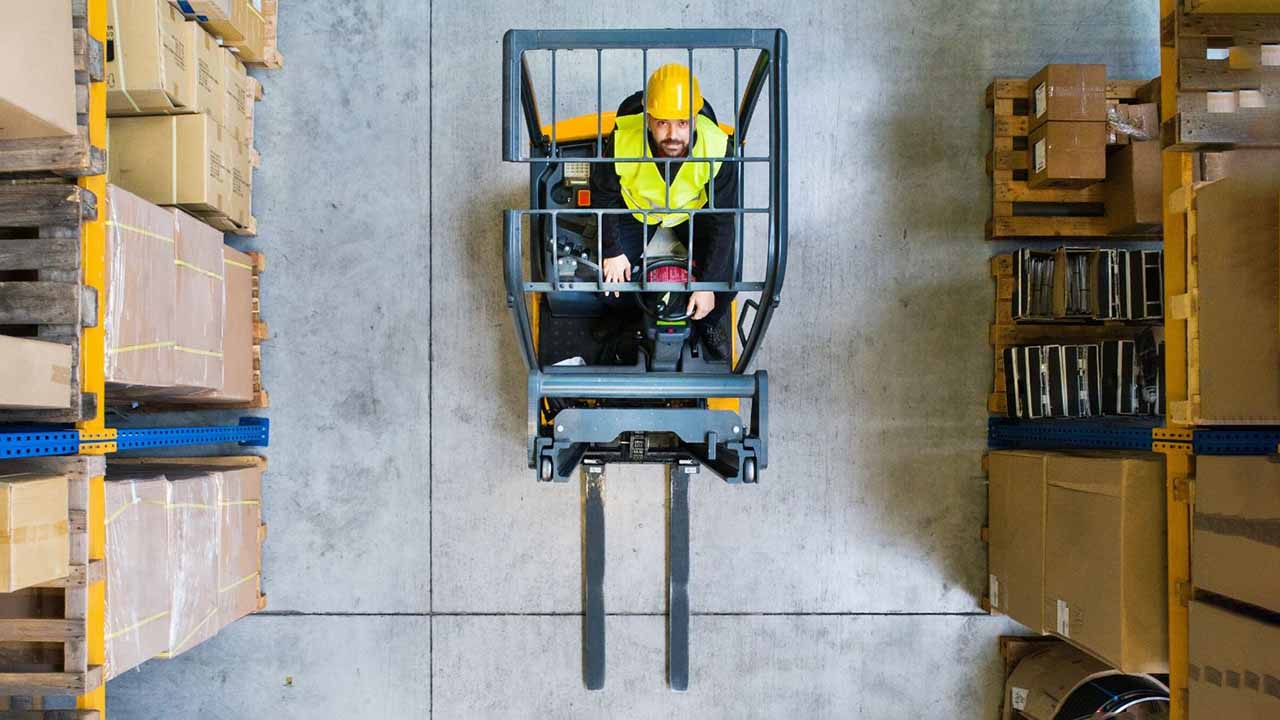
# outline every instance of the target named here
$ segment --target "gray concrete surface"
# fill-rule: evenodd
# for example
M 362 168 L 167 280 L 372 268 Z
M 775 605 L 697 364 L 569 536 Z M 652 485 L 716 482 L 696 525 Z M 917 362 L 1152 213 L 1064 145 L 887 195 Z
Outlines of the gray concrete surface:
M 991 718 L 999 694 L 995 636 L 1012 628 L 979 612 L 986 560 L 976 533 L 986 512 L 980 462 L 991 359 L 985 337 L 992 299 L 982 232 L 990 200 L 981 160 L 991 141 L 980 95 L 993 75 L 1030 75 L 1047 61 L 1106 61 L 1114 77 L 1150 77 L 1158 72 L 1158 15 L 1153 2 L 1002 0 L 779 4 L 753 0 L 650 7 L 623 2 L 530 4 L 513 0 L 449 2 L 311 0 L 287 5 L 279 26 L 287 67 L 265 75 L 257 141 L 264 160 L 254 191 L 261 236 L 248 244 L 270 254 L 263 303 L 274 337 L 264 353 L 274 432 L 264 508 L 271 527 L 264 568 L 271 615 L 249 619 L 173 662 L 154 661 L 108 686 L 112 717 L 426 717 L 672 717 Z M 524 169 L 499 163 L 500 35 L 509 27 L 782 26 L 790 32 L 792 253 L 786 293 L 759 364 L 772 374 L 771 466 L 758 487 L 731 488 L 705 477 L 693 489 L 693 689 L 674 695 L 662 687 L 663 482 L 657 469 L 612 470 L 607 485 L 610 686 L 600 694 L 581 690 L 577 653 L 580 574 L 578 488 L 538 486 L 524 466 L 524 380 L 501 290 L 499 210 L 524 205 Z M 569 89 L 561 112 L 584 112 L 592 93 Z M 609 76 L 616 95 L 639 86 L 637 81 Z M 733 104 L 722 89 L 709 88 L 717 108 Z

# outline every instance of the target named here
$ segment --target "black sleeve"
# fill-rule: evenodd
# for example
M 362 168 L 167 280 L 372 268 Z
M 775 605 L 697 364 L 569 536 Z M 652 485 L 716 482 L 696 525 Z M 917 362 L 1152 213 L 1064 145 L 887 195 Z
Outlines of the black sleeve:
M 728 280 L 732 271 L 731 265 L 735 239 L 734 224 L 735 213 L 713 213 L 703 217 L 708 217 L 712 223 L 710 235 L 712 246 L 707 257 L 707 267 L 703 277 L 710 282 L 722 282 Z M 738 163 L 724 161 L 712 181 L 708 183 L 707 192 L 709 197 L 714 197 L 714 208 L 738 208 Z M 735 141 L 734 136 L 729 137 L 729 148 Z M 707 209 L 712 206 L 708 202 Z
M 592 163 L 590 177 L 591 202 L 593 208 L 610 209 L 619 209 L 625 207 L 617 174 L 611 163 Z M 602 259 L 613 257 L 623 253 L 618 239 L 618 221 L 620 216 L 615 214 L 604 214 L 601 225 Z M 613 135 L 611 134 L 603 140 L 602 156 L 613 157 Z

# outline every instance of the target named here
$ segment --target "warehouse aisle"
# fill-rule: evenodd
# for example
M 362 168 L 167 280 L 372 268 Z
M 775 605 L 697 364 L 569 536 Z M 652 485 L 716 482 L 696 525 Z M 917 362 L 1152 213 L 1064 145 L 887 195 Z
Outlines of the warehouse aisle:
M 264 508 L 271 530 L 263 568 L 271 612 L 244 620 L 194 651 L 111 682 L 112 718 L 387 717 L 535 717 L 991 717 L 1000 694 L 995 636 L 1012 627 L 978 610 L 987 565 L 978 536 L 986 500 L 980 468 L 991 355 L 985 339 L 991 290 L 981 232 L 990 200 L 984 187 L 982 91 L 994 75 L 1029 75 L 1047 62 L 1105 61 L 1116 78 L 1157 75 L 1157 10 L 1152 3 L 979 1 L 959 8 L 943 0 L 785 8 L 773 2 L 702 3 L 665 15 L 621 3 L 547 6 L 534 19 L 517 0 L 474 3 L 312 0 L 285 6 L 280 29 L 286 68 L 262 76 L 269 100 L 259 108 L 256 211 L 272 261 L 263 299 L 277 341 L 264 347 L 274 438 Z M 525 204 L 525 169 L 500 163 L 500 55 L 504 29 L 535 26 L 781 26 L 790 32 L 792 252 L 784 300 L 759 363 L 772 375 L 771 465 L 760 486 L 731 488 L 705 476 L 692 490 L 692 688 L 681 696 L 663 688 L 663 477 L 659 469 L 612 470 L 608 484 L 609 687 L 601 694 L 583 691 L 578 670 L 579 552 L 578 487 L 537 485 L 524 465 L 525 383 L 501 289 L 500 209 Z

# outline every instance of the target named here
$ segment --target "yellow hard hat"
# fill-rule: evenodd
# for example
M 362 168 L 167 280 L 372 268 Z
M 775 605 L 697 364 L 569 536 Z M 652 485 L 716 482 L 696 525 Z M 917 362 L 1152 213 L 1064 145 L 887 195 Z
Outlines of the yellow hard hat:
M 647 86 L 647 112 L 649 116 L 659 119 L 671 120 L 688 119 L 698 114 L 703 107 L 704 101 L 697 78 L 692 74 L 687 66 L 678 64 L 667 64 L 660 67 L 650 76 Z

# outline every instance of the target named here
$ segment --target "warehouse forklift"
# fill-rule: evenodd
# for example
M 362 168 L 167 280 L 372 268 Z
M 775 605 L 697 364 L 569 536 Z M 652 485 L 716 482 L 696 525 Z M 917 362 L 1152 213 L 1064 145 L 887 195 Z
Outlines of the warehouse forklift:
M 767 465 L 768 380 L 764 370 L 748 371 L 781 298 L 787 251 L 787 176 L 786 33 L 780 29 L 730 29 L 722 30 L 511 30 L 505 34 L 503 53 L 503 160 L 530 165 L 530 208 L 504 212 L 506 296 L 528 373 L 528 463 L 540 482 L 568 482 L 579 473 L 584 495 L 583 674 L 588 689 L 602 689 L 605 677 L 604 546 L 603 487 L 607 467 L 615 463 L 665 464 L 669 483 L 667 570 L 667 678 L 674 691 L 688 688 L 689 481 L 704 468 L 731 484 L 756 484 Z M 721 162 L 732 163 L 738 177 L 736 207 L 677 211 L 692 217 L 704 212 L 732 213 L 735 228 L 731 278 L 724 282 L 699 282 L 694 261 L 691 222 L 675 226 L 673 237 L 646 233 L 646 245 L 629 282 L 605 282 L 601 256 L 603 215 L 633 210 L 591 207 L 589 180 L 593 164 L 616 162 L 602 155 L 603 140 L 613 131 L 615 113 L 603 111 L 602 53 L 609 50 L 640 50 L 637 79 L 643 88 L 650 72 L 650 51 L 679 52 L 693 69 L 695 50 L 733 53 L 734 125 L 720 124 L 733 138 Z M 716 357 L 700 344 L 686 311 L 689 294 L 701 290 L 759 295 L 736 303 L 723 320 L 733 337 L 732 358 Z M 593 51 L 596 67 L 596 113 L 561 120 L 557 119 L 557 52 Z M 751 213 L 767 217 L 762 278 L 743 281 L 744 218 Z M 768 207 L 744 207 L 743 167 L 756 162 L 768 167 Z M 550 56 L 550 122 L 544 125 L 528 60 L 531 55 Z M 744 143 L 757 105 L 767 90 L 769 119 L 766 152 L 749 154 Z M 744 54 L 752 64 L 745 87 L 739 88 L 739 62 Z M 628 314 L 607 293 L 629 299 L 635 311 Z M 740 407 L 743 400 L 751 402 L 746 420 Z M 648 154 L 633 161 L 655 162 Z

